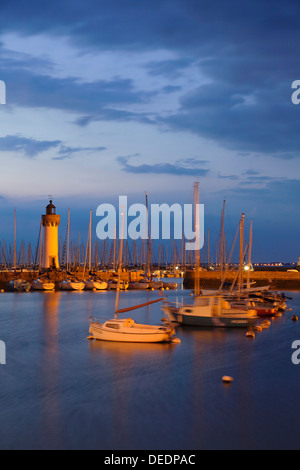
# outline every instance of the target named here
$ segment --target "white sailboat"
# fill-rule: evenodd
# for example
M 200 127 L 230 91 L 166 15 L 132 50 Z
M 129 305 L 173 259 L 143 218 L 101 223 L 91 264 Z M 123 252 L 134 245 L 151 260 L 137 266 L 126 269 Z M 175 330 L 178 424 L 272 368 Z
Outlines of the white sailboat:
M 84 281 L 86 290 L 94 290 L 92 289 L 101 290 L 106 290 L 108 287 L 108 283 L 99 279 L 94 279 L 90 278 L 90 279 Z
M 125 342 L 136 343 L 152 343 L 178 341 L 180 340 L 174 338 L 175 331 L 174 326 L 170 324 L 162 325 L 152 325 L 138 324 L 131 318 L 119 319 L 117 314 L 131 311 L 160 301 L 164 299 L 158 299 L 147 303 L 124 309 L 119 310 L 120 279 L 122 259 L 123 243 L 123 238 L 122 236 L 120 251 L 118 277 L 118 285 L 116 295 L 115 314 L 113 319 L 105 321 L 104 323 L 92 319 L 90 325 L 89 332 L 93 339 L 105 341 Z M 124 229 L 124 216 L 123 214 L 122 223 L 122 234 Z
M 210 295 L 201 295 L 200 284 L 200 250 L 197 250 L 196 255 L 195 290 L 195 296 L 194 303 L 190 305 L 166 303 L 164 305 L 163 310 L 170 320 L 185 325 L 204 327 L 232 327 L 247 328 L 253 324 L 258 319 L 256 309 L 251 309 L 247 307 L 241 308 L 232 308 L 227 299 L 222 294 Z M 243 258 L 243 238 L 244 214 L 242 214 L 240 225 L 240 267 L 242 266 Z M 199 188 L 196 182 L 194 195 L 195 201 L 195 208 L 199 201 Z M 241 271 L 239 271 L 239 284 L 238 297 L 240 300 L 241 289 L 243 280 Z M 195 216 L 195 233 L 199 233 L 199 221 Z
M 67 279 L 63 281 L 61 281 L 59 285 L 62 290 L 73 291 L 82 291 L 85 287 L 85 286 L 84 282 L 82 282 L 76 279 Z

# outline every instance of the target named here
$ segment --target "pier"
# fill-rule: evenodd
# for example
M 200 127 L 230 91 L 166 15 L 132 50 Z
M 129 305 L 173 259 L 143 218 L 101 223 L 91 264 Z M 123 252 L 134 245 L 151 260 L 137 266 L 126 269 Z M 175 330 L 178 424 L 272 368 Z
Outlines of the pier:
M 259 271 L 252 271 L 250 275 L 250 282 L 255 282 L 254 286 L 258 286 L 271 285 L 271 289 L 292 290 L 300 290 L 300 272 L 288 271 L 282 271 L 278 270 L 274 271 L 268 270 L 261 270 Z M 218 288 L 223 280 L 224 272 L 220 271 L 200 271 L 200 286 L 208 288 Z M 193 289 L 195 282 L 195 270 L 189 270 L 185 272 L 184 281 L 184 287 L 188 289 Z M 227 271 L 225 282 L 233 282 L 236 277 L 236 271 Z M 243 274 L 243 280 L 246 284 L 248 275 L 246 271 Z

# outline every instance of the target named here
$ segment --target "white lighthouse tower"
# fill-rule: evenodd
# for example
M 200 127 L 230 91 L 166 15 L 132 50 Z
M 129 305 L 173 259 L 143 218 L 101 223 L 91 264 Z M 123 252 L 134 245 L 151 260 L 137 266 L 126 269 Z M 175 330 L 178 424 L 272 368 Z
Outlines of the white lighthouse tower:
M 43 227 L 43 244 L 42 259 L 42 263 L 41 267 L 45 269 L 52 268 L 59 268 L 58 251 L 58 227 L 60 223 L 60 215 L 56 215 L 56 208 L 53 204 L 51 199 L 46 208 L 46 214 L 42 216 L 41 222 Z

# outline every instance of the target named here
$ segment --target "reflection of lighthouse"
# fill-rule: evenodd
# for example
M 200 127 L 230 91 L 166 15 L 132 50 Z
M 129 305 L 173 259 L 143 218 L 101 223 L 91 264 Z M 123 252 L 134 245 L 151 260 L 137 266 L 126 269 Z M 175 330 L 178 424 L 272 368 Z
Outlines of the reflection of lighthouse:
M 56 214 L 56 207 L 52 203 L 51 199 L 49 204 L 46 208 L 46 215 L 42 215 L 43 237 L 44 240 L 43 245 L 42 268 L 59 268 L 58 251 L 58 227 L 60 223 L 60 216 Z

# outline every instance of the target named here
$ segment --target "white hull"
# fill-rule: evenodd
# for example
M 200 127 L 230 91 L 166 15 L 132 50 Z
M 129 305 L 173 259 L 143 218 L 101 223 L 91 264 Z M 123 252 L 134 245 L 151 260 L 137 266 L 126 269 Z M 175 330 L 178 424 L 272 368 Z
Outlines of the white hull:
M 75 291 L 81 291 L 84 289 L 85 285 L 83 282 L 78 281 L 63 281 L 60 283 L 60 287 L 62 290 Z
M 173 340 L 171 338 L 174 333 L 174 329 L 169 327 L 161 326 L 137 324 L 131 319 L 111 320 L 104 323 L 94 322 L 90 323 L 90 334 L 97 340 L 117 342 L 144 343 L 150 343 L 169 342 Z
M 85 288 L 88 290 L 94 290 L 92 289 L 101 290 L 106 290 L 108 287 L 108 283 L 100 281 L 99 281 L 87 280 L 89 281 L 85 281 Z

